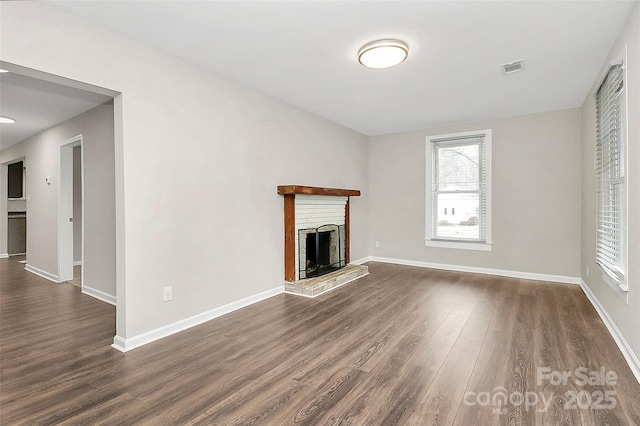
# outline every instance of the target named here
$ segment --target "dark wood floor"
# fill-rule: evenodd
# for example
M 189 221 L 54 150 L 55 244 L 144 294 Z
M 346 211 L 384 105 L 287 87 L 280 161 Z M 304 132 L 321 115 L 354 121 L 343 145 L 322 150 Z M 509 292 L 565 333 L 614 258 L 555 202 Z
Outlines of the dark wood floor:
M 114 333 L 115 308 L 83 294 L 72 284 L 54 284 L 24 271 L 16 259 L 0 260 L 0 424 L 169 424 L 241 424 L 442 425 L 540 424 L 627 425 L 640 423 L 640 387 L 609 334 L 579 287 L 522 280 L 373 263 L 368 276 L 313 300 L 284 294 L 124 354 L 110 348 Z M 616 385 L 579 384 L 574 370 L 578 369 L 614 371 L 618 377 Z M 538 368 L 573 372 L 565 384 L 538 383 Z M 582 398 L 570 409 L 572 393 Z M 537 406 L 522 404 L 521 397 L 533 403 L 538 398 Z M 501 392 L 507 397 L 507 404 L 499 404 Z M 546 410 L 541 397 L 551 402 Z M 598 404 L 600 392 L 607 397 Z

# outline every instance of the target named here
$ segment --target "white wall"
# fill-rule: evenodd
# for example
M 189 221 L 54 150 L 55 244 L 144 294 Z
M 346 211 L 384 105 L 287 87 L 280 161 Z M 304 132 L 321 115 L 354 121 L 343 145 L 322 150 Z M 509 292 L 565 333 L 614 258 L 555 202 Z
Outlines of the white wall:
M 2 60 L 122 92 L 116 101 L 116 194 L 118 261 L 118 282 L 117 335 L 126 339 L 283 285 L 283 200 L 276 192 L 277 185 L 294 184 L 364 190 L 363 196 L 351 199 L 352 259 L 368 256 L 367 137 L 223 79 L 209 72 L 39 2 L 3 2 L 0 6 Z M 163 286 L 173 286 L 173 301 L 162 302 Z M 308 154 L 310 162 L 299 161 Z
M 634 8 L 628 20 L 615 43 L 607 60 L 603 65 L 602 72 L 607 68 L 610 61 L 616 58 L 619 52 L 627 45 L 627 69 L 628 123 L 628 166 L 627 170 L 628 186 L 628 257 L 629 263 L 627 272 L 629 289 L 627 303 L 603 281 L 600 270 L 595 262 L 596 240 L 596 183 L 594 167 L 595 123 L 595 100 L 594 95 L 599 81 L 595 81 L 582 107 L 582 178 L 583 182 L 582 201 L 583 224 L 582 229 L 582 277 L 588 287 L 598 299 L 621 333 L 635 355 L 636 359 L 640 358 L 640 281 L 640 205 L 640 36 L 640 2 Z M 587 267 L 590 272 L 587 276 Z
M 567 110 L 474 123 L 463 124 L 374 137 L 370 138 L 370 252 L 372 256 L 431 263 L 571 277 L 580 277 L 580 196 L 581 192 L 580 171 L 580 109 Z M 492 129 L 492 252 L 486 252 L 443 248 L 425 247 L 425 189 L 426 163 L 425 139 L 429 136 L 479 130 Z M 380 242 L 380 248 L 375 247 L 375 241 Z
M 84 158 L 87 166 L 85 176 L 86 195 L 85 206 L 85 262 L 83 274 L 83 286 L 100 291 L 114 298 L 116 293 L 115 266 L 115 229 L 114 114 L 113 104 L 109 103 L 100 106 L 0 151 L 0 162 L 4 163 L 25 156 L 27 204 L 27 264 L 53 277 L 58 277 L 58 222 L 57 213 L 60 166 L 60 144 L 79 134 L 83 134 Z M 50 186 L 45 181 L 45 177 L 51 177 Z

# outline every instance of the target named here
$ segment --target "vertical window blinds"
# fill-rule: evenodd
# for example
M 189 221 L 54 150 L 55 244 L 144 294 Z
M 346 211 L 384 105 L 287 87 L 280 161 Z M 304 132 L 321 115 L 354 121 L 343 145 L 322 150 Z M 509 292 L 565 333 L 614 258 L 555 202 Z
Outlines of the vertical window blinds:
M 624 78 L 623 65 L 619 64 L 611 67 L 602 84 L 596 93 L 596 145 L 595 154 L 596 160 L 597 218 L 596 262 L 621 288 L 626 289 L 625 278 L 626 195 L 625 172 L 624 99 Z

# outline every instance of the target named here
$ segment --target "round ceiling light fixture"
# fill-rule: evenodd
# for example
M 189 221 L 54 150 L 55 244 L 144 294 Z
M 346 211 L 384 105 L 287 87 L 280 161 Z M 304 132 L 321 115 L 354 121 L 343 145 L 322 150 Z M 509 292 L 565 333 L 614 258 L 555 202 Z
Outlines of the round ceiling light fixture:
M 8 117 L 0 116 L 0 123 L 3 124 L 12 124 L 16 122 L 14 119 Z
M 407 58 L 409 49 L 407 44 L 402 41 L 393 39 L 376 40 L 365 45 L 358 51 L 358 61 L 364 66 L 369 68 L 378 69 L 390 68 L 402 62 Z

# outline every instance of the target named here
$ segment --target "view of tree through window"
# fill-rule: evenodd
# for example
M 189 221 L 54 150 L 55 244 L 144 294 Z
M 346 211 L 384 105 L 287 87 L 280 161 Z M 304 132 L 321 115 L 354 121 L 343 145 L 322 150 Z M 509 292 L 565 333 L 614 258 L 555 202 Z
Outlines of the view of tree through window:
M 477 240 L 481 238 L 478 219 L 480 208 L 480 180 L 479 176 L 480 170 L 480 143 L 473 143 L 462 145 L 448 145 L 436 146 L 436 161 L 438 174 L 436 206 L 437 217 L 436 238 L 447 238 Z
M 426 165 L 427 169 L 426 182 L 426 211 L 425 246 L 474 250 L 491 251 L 491 149 L 492 129 L 426 137 Z

